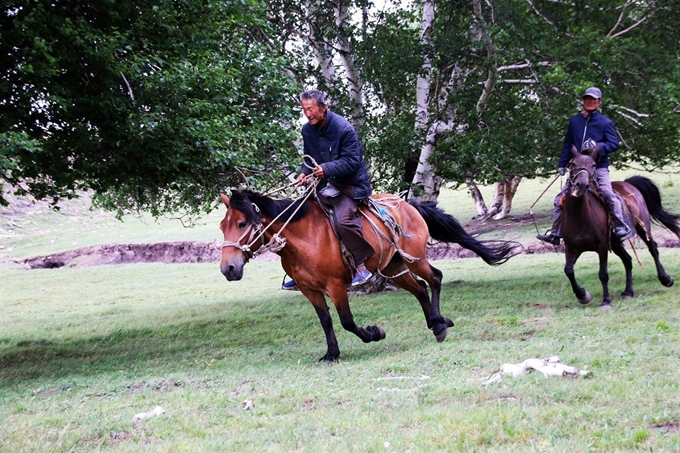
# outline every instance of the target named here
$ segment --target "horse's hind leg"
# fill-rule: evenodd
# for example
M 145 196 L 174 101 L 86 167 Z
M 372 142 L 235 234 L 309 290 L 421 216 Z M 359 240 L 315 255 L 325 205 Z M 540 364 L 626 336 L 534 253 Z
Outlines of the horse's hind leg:
M 615 239 L 612 242 L 612 250 L 621 260 L 624 266 L 625 272 L 625 276 L 626 282 L 624 291 L 621 293 L 621 297 L 625 299 L 632 298 L 634 295 L 632 273 L 632 259 L 625 249 L 622 243 Z
M 671 287 L 674 283 L 674 279 L 668 274 L 666 272 L 663 266 L 660 261 L 658 249 L 656 242 L 651 238 L 651 234 L 647 238 L 647 233 L 643 229 L 638 226 L 637 230 L 639 235 L 643 240 L 647 246 L 652 257 L 655 263 L 658 278 L 662 285 L 666 287 Z

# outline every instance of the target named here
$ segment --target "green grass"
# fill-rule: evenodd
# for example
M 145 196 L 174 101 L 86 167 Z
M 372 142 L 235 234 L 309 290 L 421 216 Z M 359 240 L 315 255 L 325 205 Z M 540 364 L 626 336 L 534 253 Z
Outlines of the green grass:
M 278 262 L 252 261 L 241 282 L 226 282 L 215 264 L 168 265 L 159 263 L 27 271 L 6 262 L 0 267 L 0 452 L 43 452 L 386 451 L 492 451 L 497 452 L 680 451 L 680 390 L 680 316 L 677 286 L 665 289 L 657 282 L 651 258 L 645 248 L 637 250 L 643 267 L 634 266 L 635 299 L 621 301 L 617 296 L 623 288 L 623 269 L 613 254 L 609 266 L 614 309 L 605 312 L 596 308 L 602 295 L 593 254 L 580 259 L 576 269 L 579 280 L 593 295 L 591 306 L 578 305 L 563 273 L 563 254 L 518 256 L 498 268 L 488 266 L 478 259 L 435 262 L 444 273 L 442 312 L 456 323 L 445 342 L 437 344 L 414 297 L 400 291 L 351 298 L 355 319 L 360 325 L 379 324 L 388 334 L 382 342 L 365 344 L 343 329 L 332 310 L 341 351 L 341 361 L 328 366 L 316 362 L 325 352 L 324 335 L 312 307 L 302 295 L 278 290 L 283 275 Z M 505 363 L 558 354 L 566 363 L 593 371 L 592 378 L 561 379 L 532 374 L 481 387 L 483 380 Z M 26 223 L 3 239 L 4 250 L 25 257 L 33 250 L 57 250 L 45 241 L 50 235 L 36 227 L 32 235 Z M 181 237 L 182 227 L 130 226 L 124 242 L 140 242 L 136 239 Z M 468 202 L 461 192 L 448 192 L 442 201 L 445 209 L 464 221 Z M 545 182 L 530 181 L 515 205 L 519 211 L 528 208 L 545 186 Z M 661 249 L 661 259 L 670 275 L 680 277 L 680 249 Z M 96 241 L 94 232 L 111 220 L 103 216 L 82 224 L 83 237 Z M 132 416 L 161 405 L 167 413 L 132 425 Z M 676 184 L 662 188 L 666 205 L 677 212 Z M 58 232 L 70 221 L 60 213 L 50 229 Z
M 277 291 L 281 273 L 276 262 L 251 262 L 243 281 L 226 283 L 215 265 L 167 265 L 155 264 L 28 271 L 2 266 L 3 294 L 0 348 L 0 448 L 9 451 L 488 451 L 678 451 L 680 439 L 663 428 L 680 422 L 679 374 L 675 365 L 680 352 L 677 288 L 661 288 L 651 270 L 651 260 L 644 257 L 646 269 L 636 269 L 637 298 L 627 301 L 615 300 L 615 308 L 608 312 L 576 303 L 561 272 L 561 255 L 519 256 L 500 268 L 490 268 L 477 259 L 436 262 L 445 274 L 442 311 L 456 322 L 445 342 L 437 343 L 426 327 L 416 300 L 404 292 L 353 297 L 354 314 L 359 324 L 379 324 L 388 331 L 385 341 L 365 344 L 340 328 L 341 362 L 328 366 L 315 362 L 326 351 L 323 335 L 314 311 L 300 294 Z M 504 363 L 553 355 L 594 373 L 590 379 L 548 379 L 532 374 L 482 388 L 480 382 Z M 595 294 L 600 294 L 594 259 L 584 259 L 580 272 L 584 284 Z M 680 251 L 664 249 L 664 264 L 677 276 L 680 270 Z M 159 404 L 167 413 L 132 426 L 132 415 L 151 410 Z M 617 292 L 623 284 L 623 272 L 612 264 L 612 285 Z M 253 401 L 253 410 L 244 410 L 244 401 Z

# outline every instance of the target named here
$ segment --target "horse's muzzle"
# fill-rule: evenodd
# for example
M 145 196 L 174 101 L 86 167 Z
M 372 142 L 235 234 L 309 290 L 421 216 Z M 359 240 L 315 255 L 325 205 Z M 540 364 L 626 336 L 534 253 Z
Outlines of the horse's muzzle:
M 584 195 L 588 188 L 588 184 L 576 183 L 572 185 L 571 194 L 574 197 L 581 197 Z
M 241 264 L 224 264 L 224 263 L 220 265 L 220 269 L 222 273 L 228 281 L 237 281 L 242 279 L 244 266 Z

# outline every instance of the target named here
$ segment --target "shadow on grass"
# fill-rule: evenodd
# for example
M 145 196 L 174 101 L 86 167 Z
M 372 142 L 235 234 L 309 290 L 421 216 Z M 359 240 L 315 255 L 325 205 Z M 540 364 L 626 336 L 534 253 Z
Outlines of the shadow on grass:
M 256 366 L 261 363 L 271 366 L 272 362 L 279 362 L 283 365 L 305 362 L 313 364 L 327 351 L 322 329 L 311 307 L 307 304 L 295 307 L 276 304 L 249 307 L 235 318 L 224 317 L 224 311 L 216 307 L 214 317 L 207 315 L 200 319 L 174 324 L 149 321 L 150 326 L 138 328 L 121 328 L 102 335 L 60 340 L 47 339 L 36 332 L 32 339 L 15 342 L 10 338 L 0 338 L 0 386 L 9 386 L 43 378 L 56 379 L 68 379 L 75 376 L 94 376 L 132 370 L 145 374 L 162 371 L 205 367 L 213 361 L 221 361 L 224 367 Z M 356 361 L 370 360 L 385 352 L 379 343 L 349 345 L 346 335 L 354 335 L 343 331 L 338 320 L 334 318 L 334 327 L 339 337 L 342 359 Z M 379 306 L 362 311 L 358 318 L 374 321 L 386 307 Z M 423 321 L 413 328 L 425 328 Z M 181 319 L 186 313 L 177 312 L 177 318 Z M 388 303 L 400 304 L 398 299 Z

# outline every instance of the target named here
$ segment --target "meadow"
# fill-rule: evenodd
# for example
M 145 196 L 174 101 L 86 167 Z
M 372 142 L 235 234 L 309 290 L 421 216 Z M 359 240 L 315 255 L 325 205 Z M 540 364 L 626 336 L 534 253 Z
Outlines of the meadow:
M 324 335 L 314 310 L 300 293 L 279 291 L 283 273 L 277 261 L 252 261 L 241 282 L 226 282 L 215 264 L 144 264 L 27 270 L 5 258 L 0 264 L 0 452 L 259 452 L 318 451 L 403 452 L 430 451 L 558 452 L 575 451 L 680 451 L 680 325 L 678 285 L 667 289 L 658 284 L 650 255 L 639 241 L 636 246 L 641 265 L 634 268 L 635 299 L 622 300 L 617 296 L 623 288 L 623 268 L 612 254 L 609 267 L 614 309 L 604 312 L 597 307 L 601 293 L 595 256 L 585 255 L 577 264 L 576 274 L 595 298 L 589 306 L 578 305 L 563 273 L 563 254 L 518 255 L 500 267 L 489 267 L 479 259 L 441 260 L 433 264 L 443 271 L 442 312 L 456 323 L 445 342 L 438 344 L 427 327 L 416 299 L 402 291 L 351 297 L 355 320 L 361 325 L 378 324 L 388 333 L 384 341 L 366 344 L 342 329 L 333 311 L 342 360 L 330 365 L 316 362 L 325 353 Z M 117 241 L 208 240 L 219 238 L 218 222 L 224 211 L 212 214 L 191 231 L 177 226 L 178 221 L 125 218 L 123 222 L 80 208 L 59 213 L 38 211 L 13 221 L 15 228 L 4 228 L 0 248 L 5 256 L 21 258 L 92 244 Z M 565 363 L 593 372 L 586 378 L 546 378 L 536 372 L 485 386 L 480 385 L 503 364 L 558 355 Z M 465 224 L 475 213 L 463 191 L 447 191 L 440 205 Z M 522 182 L 512 215 L 523 215 L 547 184 L 545 180 Z M 675 175 L 654 175 L 668 209 L 680 213 L 680 194 Z M 669 274 L 680 277 L 680 249 L 663 248 L 660 256 Z M 550 190 L 534 208 L 544 230 L 555 190 Z M 535 226 L 522 223 L 505 238 L 523 240 L 535 234 Z M 162 406 L 164 414 L 133 423 L 134 415 Z

